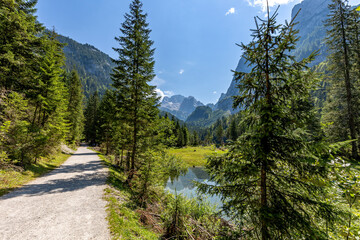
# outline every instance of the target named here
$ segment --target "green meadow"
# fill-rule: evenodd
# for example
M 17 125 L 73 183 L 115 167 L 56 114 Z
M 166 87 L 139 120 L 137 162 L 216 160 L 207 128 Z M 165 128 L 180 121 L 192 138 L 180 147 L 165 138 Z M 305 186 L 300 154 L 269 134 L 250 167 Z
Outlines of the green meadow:
M 176 156 L 181 158 L 186 164 L 189 167 L 197 166 L 197 167 L 201 166 L 205 166 L 205 165 L 207 161 L 207 156 L 210 156 L 216 154 L 223 154 L 227 151 L 223 149 L 219 149 L 214 146 L 198 146 L 196 147 L 172 148 L 168 149 L 168 153 Z

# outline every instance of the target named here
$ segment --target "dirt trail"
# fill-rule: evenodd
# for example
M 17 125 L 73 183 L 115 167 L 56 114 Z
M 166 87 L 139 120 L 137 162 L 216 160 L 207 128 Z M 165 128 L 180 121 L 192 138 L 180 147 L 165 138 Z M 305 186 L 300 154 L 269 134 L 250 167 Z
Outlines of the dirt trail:
M 94 152 L 89 150 L 84 147 L 80 147 L 77 152 L 66 161 L 61 167 L 13 192 L 0 197 L 0 239 L 57 239 L 61 240 L 68 239 L 110 239 L 105 209 L 106 202 L 102 199 L 103 191 L 106 186 L 107 169 L 102 164 L 100 159 Z

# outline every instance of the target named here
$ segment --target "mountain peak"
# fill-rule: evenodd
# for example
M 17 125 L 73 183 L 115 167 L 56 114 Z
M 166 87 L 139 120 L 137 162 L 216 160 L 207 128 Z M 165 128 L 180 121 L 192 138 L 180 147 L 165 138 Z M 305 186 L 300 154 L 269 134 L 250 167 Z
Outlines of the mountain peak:
M 185 97 L 181 95 L 174 95 L 170 97 L 164 97 L 163 101 L 161 103 L 160 110 L 168 112 L 172 114 L 181 120 L 186 120 L 189 115 L 199 106 L 204 106 L 204 104 L 197 100 L 193 96 Z

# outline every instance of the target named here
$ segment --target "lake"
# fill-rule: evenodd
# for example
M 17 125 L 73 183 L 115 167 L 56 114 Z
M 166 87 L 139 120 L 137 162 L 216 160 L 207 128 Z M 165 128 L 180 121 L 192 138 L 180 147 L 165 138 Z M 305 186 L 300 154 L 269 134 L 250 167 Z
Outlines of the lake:
M 198 167 L 193 167 L 188 169 L 188 171 L 185 175 L 181 176 L 176 180 L 175 179 L 172 183 L 170 179 L 169 179 L 166 185 L 166 186 L 165 190 L 169 191 L 169 192 L 174 194 L 176 190 L 177 194 L 181 194 L 189 198 L 195 198 L 199 196 L 197 192 L 197 187 L 195 187 L 193 181 L 204 183 L 206 183 L 210 185 L 214 185 L 214 182 L 209 181 L 209 176 L 207 172 L 202 168 Z M 205 195 L 206 199 L 212 204 L 217 205 L 217 209 L 219 210 L 221 206 L 222 206 L 220 197 L 216 196 Z

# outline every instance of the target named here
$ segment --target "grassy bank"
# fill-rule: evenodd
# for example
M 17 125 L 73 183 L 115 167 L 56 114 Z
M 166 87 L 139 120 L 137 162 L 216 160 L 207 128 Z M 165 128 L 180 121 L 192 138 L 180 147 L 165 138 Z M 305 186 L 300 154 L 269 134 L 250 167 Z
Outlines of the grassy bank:
M 38 177 L 43 175 L 53 170 L 58 167 L 68 159 L 72 155 L 59 153 L 50 159 L 44 159 L 40 160 L 37 164 L 33 164 L 27 167 L 26 171 L 23 171 L 11 169 L 0 169 L 0 195 L 1 196 L 37 178 Z
M 169 154 L 175 155 L 183 159 L 183 160 L 187 165 L 188 167 L 199 166 L 204 166 L 206 163 L 206 157 L 210 155 L 217 154 L 223 154 L 227 151 L 221 150 L 219 149 L 214 146 L 198 146 L 196 147 L 172 148 L 171 147 L 168 151 Z
M 109 187 L 105 189 L 105 193 L 104 197 L 107 202 L 107 209 L 109 226 L 111 233 L 113 239 L 123 239 L 127 240 L 138 239 L 148 240 L 159 239 L 160 234 L 149 228 L 144 226 L 141 223 L 141 214 L 136 210 L 136 206 L 132 199 L 132 193 L 125 183 L 126 178 L 124 174 L 112 165 L 111 161 L 104 156 L 99 154 L 100 157 L 105 163 L 109 169 L 109 174 L 108 181 Z

